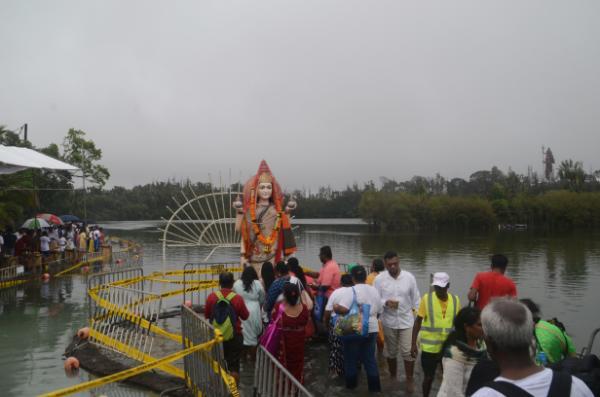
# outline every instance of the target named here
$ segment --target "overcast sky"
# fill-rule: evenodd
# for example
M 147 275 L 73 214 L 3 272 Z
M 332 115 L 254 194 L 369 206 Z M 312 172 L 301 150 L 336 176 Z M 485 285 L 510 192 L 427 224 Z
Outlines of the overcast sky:
M 583 161 L 585 170 L 600 169 L 600 1 L 378 1 L 145 1 L 0 1 L 0 124 L 12 129 L 28 122 L 30 139 L 36 147 L 61 142 L 70 127 L 81 129 L 103 150 L 103 161 L 112 174 L 109 185 L 131 186 L 172 177 L 206 181 L 210 172 L 214 182 L 219 176 L 247 179 L 264 157 L 285 189 L 330 185 L 338 187 L 383 176 L 405 180 L 414 175 L 460 177 L 494 165 L 526 174 L 528 165 L 541 172 L 541 145 L 551 146 L 557 160 L 568 158 Z

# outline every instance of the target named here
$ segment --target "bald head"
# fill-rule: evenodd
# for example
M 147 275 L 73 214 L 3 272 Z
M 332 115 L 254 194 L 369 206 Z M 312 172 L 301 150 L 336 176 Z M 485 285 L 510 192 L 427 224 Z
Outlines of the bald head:
M 516 352 L 524 352 L 528 351 L 531 345 L 533 336 L 533 322 L 531 313 L 525 305 L 518 301 L 506 298 L 494 300 L 485 307 L 481 314 L 481 319 L 484 333 L 487 339 L 491 341 L 495 346 L 496 350 Z

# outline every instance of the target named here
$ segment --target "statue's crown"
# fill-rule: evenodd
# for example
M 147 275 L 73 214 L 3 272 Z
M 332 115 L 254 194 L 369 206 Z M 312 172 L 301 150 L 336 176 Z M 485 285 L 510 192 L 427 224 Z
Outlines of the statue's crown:
M 271 183 L 273 182 L 273 178 L 270 169 L 265 160 L 262 160 L 259 166 L 258 173 L 259 177 L 258 182 L 261 183 Z
M 264 172 L 259 175 L 258 183 L 272 183 L 273 178 L 271 174 L 266 172 Z

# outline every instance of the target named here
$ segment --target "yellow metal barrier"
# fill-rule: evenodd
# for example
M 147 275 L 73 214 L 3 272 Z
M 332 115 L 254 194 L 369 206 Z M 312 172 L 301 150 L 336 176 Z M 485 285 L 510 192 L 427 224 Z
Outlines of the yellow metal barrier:
M 206 363 L 218 377 L 222 378 L 227 394 L 239 396 L 234 378 L 221 366 L 221 358 L 212 355 L 214 345 L 222 343 L 222 336 L 218 330 L 214 330 L 214 339 L 207 342 L 197 341 L 198 345 L 193 346 L 190 340 L 183 341 L 182 335 L 173 333 L 161 328 L 155 321 L 148 321 L 135 307 L 155 300 L 218 287 L 217 279 L 197 280 L 183 280 L 179 277 L 192 274 L 207 274 L 218 275 L 223 269 L 218 268 L 169 271 L 164 273 L 156 272 L 148 276 L 137 276 L 126 279 L 122 279 L 88 288 L 88 295 L 97 308 L 102 309 L 95 316 L 91 312 L 91 324 L 90 337 L 94 342 L 119 352 L 130 358 L 143 362 L 144 364 L 119 373 L 47 394 L 43 396 L 61 396 L 79 392 L 131 377 L 148 370 L 156 368 L 178 378 L 185 378 L 185 371 L 169 363 L 194 352 L 205 351 L 201 356 L 195 355 L 196 359 L 207 360 Z M 170 355 L 161 359 L 156 359 L 147 352 L 142 351 L 128 344 L 127 340 L 119 340 L 117 335 L 113 337 L 100 331 L 94 325 L 111 318 L 118 318 L 136 325 L 145 332 L 160 336 L 176 342 L 184 346 L 184 350 Z M 139 295 L 139 299 L 121 299 L 120 303 L 111 302 L 113 294 L 108 290 L 135 286 L 139 288 L 144 285 L 144 281 L 177 285 L 183 284 L 185 287 L 156 294 L 143 293 Z M 225 270 L 230 271 L 241 271 L 238 267 Z M 65 271 L 66 273 L 83 264 L 79 264 Z
M 112 347 L 129 357 L 145 363 L 150 363 L 156 360 L 155 358 L 140 351 L 128 345 L 122 343 L 108 336 L 96 331 L 92 328 L 90 331 L 90 337 L 103 345 Z M 163 364 L 157 368 L 175 377 L 184 378 L 184 374 L 181 369 L 169 364 Z
M 84 265 L 104 260 L 104 256 L 99 256 L 79 262 L 72 266 L 66 269 L 55 274 L 54 277 L 59 277 L 74 270 L 75 270 Z
M 26 282 L 30 280 L 19 279 L 21 280 L 16 280 L 4 281 L 0 282 L 0 289 L 7 288 L 25 283 Z
M 41 395 L 41 397 L 56 397 L 65 396 L 91 389 L 105 385 L 109 383 L 120 381 L 153 369 L 158 368 L 182 358 L 187 355 L 195 352 L 209 349 L 215 344 L 220 342 L 216 339 L 206 343 L 194 346 L 167 356 L 160 359 L 156 359 L 146 363 L 120 372 L 97 379 Z M 237 393 L 237 389 L 234 391 Z

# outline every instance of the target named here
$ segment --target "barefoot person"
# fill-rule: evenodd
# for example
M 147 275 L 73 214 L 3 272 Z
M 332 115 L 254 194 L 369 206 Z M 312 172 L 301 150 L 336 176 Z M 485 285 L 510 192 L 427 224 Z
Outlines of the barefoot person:
M 384 355 L 387 359 L 389 371 L 392 378 L 397 378 L 397 358 L 400 354 L 404 362 L 407 392 L 412 393 L 414 389 L 414 358 L 411 353 L 412 343 L 412 330 L 414 323 L 413 311 L 418 309 L 420 301 L 420 295 L 415 278 L 410 272 L 400 269 L 400 262 L 396 252 L 390 251 L 384 255 L 384 262 L 387 270 L 377 276 L 374 283 L 374 287 L 380 294 L 384 310 L 381 317 L 384 333 Z

